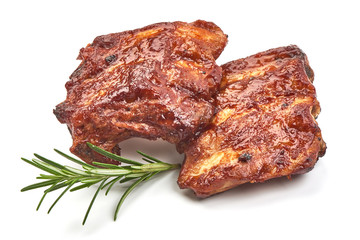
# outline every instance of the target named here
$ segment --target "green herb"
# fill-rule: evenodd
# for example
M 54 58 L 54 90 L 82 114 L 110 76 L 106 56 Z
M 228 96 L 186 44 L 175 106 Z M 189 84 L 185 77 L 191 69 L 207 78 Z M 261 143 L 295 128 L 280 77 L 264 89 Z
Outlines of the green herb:
M 62 188 L 64 189 L 48 210 L 48 214 L 65 193 L 69 191 L 72 192 L 93 186 L 99 183 L 96 191 L 89 205 L 82 223 L 84 225 L 95 200 L 100 190 L 106 189 L 105 194 L 106 196 L 115 183 L 122 183 L 130 181 L 134 181 L 121 197 L 115 211 L 114 220 L 116 220 L 119 210 L 124 201 L 133 189 L 143 182 L 147 181 L 159 173 L 173 169 L 179 168 L 181 164 L 172 164 L 166 163 L 144 153 L 137 151 L 142 157 L 146 164 L 136 161 L 124 158 L 115 154 L 106 151 L 92 144 L 88 143 L 90 148 L 100 154 L 114 160 L 128 164 L 124 166 L 94 162 L 91 165 L 74 158 L 60 151 L 55 149 L 58 154 L 75 163 L 81 165 L 81 168 L 76 168 L 60 164 L 34 153 L 35 158 L 31 160 L 20 158 L 24 161 L 46 172 L 46 174 L 41 174 L 36 178 L 44 181 L 30 185 L 21 189 L 22 192 L 44 187 L 48 187 L 45 191 L 37 207 L 38 211 L 46 195 L 49 193 Z

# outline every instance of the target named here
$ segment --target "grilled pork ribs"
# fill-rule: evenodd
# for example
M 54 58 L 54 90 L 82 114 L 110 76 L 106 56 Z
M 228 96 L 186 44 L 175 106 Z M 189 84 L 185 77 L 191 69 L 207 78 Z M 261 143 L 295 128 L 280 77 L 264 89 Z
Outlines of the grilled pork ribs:
M 305 55 L 298 47 L 293 45 L 269 50 L 219 66 L 215 62 L 227 44 L 227 37 L 218 26 L 212 23 L 199 20 L 192 23 L 177 22 L 169 23 L 159 23 L 135 30 L 99 36 L 89 45 L 81 50 L 78 59 L 83 60 L 66 84 L 67 96 L 65 101 L 57 105 L 54 113 L 60 122 L 67 124 L 73 139 L 72 152 L 86 162 L 91 163 L 95 161 L 117 164 L 118 163 L 98 154 L 87 147 L 86 142 L 90 142 L 108 151 L 120 154 L 118 143 L 132 137 L 140 137 L 154 140 L 160 138 L 177 145 L 178 152 L 185 152 L 185 160 L 178 179 L 179 187 L 192 189 L 198 197 L 207 197 L 245 183 L 262 182 L 273 178 L 304 173 L 312 169 L 319 158 L 325 154 L 326 146 L 315 118 L 320 112 L 320 107 L 313 84 L 314 74 Z
M 96 161 L 118 164 L 117 162 L 101 156 L 87 147 L 86 142 L 94 144 L 108 151 L 119 154 L 118 143 L 131 137 L 141 137 L 149 139 L 161 138 L 175 144 L 185 141 L 209 123 L 214 111 L 214 95 L 217 91 L 221 80 L 221 68 L 215 63 L 215 59 L 221 54 L 227 42 L 227 37 L 218 26 L 212 23 L 199 20 L 192 23 L 177 22 L 169 23 L 159 23 L 135 30 L 96 37 L 93 43 L 81 49 L 78 58 L 82 61 L 78 68 L 74 71 L 66 85 L 67 97 L 65 101 L 56 106 L 54 113 L 60 122 L 67 124 L 73 139 L 73 144 L 70 151 L 88 163 Z
M 324 155 L 326 146 L 317 123 L 315 119 L 320 112 L 320 108 L 313 83 L 314 75 L 306 56 L 296 45 L 268 50 L 249 57 L 230 62 L 222 66 L 223 74 L 219 93 L 216 97 L 216 113 L 207 129 L 194 141 L 190 143 L 185 151 L 186 157 L 178 181 L 179 187 L 192 189 L 198 197 L 206 197 L 226 190 L 247 182 L 254 183 L 278 177 L 304 173 L 312 169 L 318 158 Z

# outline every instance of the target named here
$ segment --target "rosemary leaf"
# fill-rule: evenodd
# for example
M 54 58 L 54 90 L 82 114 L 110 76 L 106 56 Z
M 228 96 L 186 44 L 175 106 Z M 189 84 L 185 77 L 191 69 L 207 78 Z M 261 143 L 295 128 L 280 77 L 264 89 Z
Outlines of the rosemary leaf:
M 38 159 L 51 165 L 57 168 L 62 169 L 63 167 L 62 165 L 52 161 L 46 158 L 41 156 L 38 154 L 34 153 L 34 156 L 38 158 Z
M 102 187 L 106 181 L 108 179 L 104 179 L 98 188 L 93 197 L 88 208 L 82 223 L 82 225 L 84 225 L 86 221 L 90 211 L 97 196 Z
M 61 176 L 53 175 L 40 174 L 37 178 L 38 179 L 57 179 L 61 178 Z
M 104 179 L 102 178 L 84 178 L 79 180 L 83 183 L 90 184 L 94 184 L 99 182 Z
M 123 178 L 120 182 L 120 183 L 124 183 L 138 178 L 140 177 L 127 177 Z M 142 176 L 145 174 L 140 175 Z
M 143 158 L 141 159 L 149 163 L 154 163 L 154 161 L 152 161 L 146 158 Z
M 91 186 L 95 183 L 86 183 L 79 185 L 70 189 L 70 192 L 72 192 L 83 189 L 84 188 L 86 188 Z
M 50 192 L 60 189 L 69 185 L 70 184 L 66 181 L 62 180 L 63 181 L 58 181 L 58 183 L 45 190 L 45 192 L 49 193 Z
M 73 185 L 74 184 L 76 183 L 76 180 L 73 180 L 68 186 L 59 196 L 54 202 L 51 206 L 48 211 L 49 214 L 50 212 L 56 204 L 61 198 Z
M 32 161 L 36 164 L 43 170 L 55 175 L 64 175 L 61 171 L 60 169 L 56 168 L 51 165 L 41 161 L 41 160 L 36 159 L 32 159 Z
M 66 158 L 71 161 L 80 165 L 89 167 L 90 168 L 95 168 L 95 167 L 80 160 L 74 158 L 56 149 L 54 149 L 55 152 Z
M 142 164 L 136 161 L 128 159 L 122 157 L 107 151 L 100 148 L 90 143 L 87 143 L 88 146 L 93 150 L 97 152 L 102 155 L 114 160 L 125 163 L 130 164 L 138 165 L 142 165 Z
M 113 185 L 123 177 L 124 176 L 119 176 L 113 179 L 103 186 L 104 189 L 107 185 L 108 187 L 106 191 L 105 194 L 106 196 L 111 189 Z
M 144 182 L 147 181 L 157 174 L 161 172 L 162 171 L 156 171 L 158 172 L 153 172 L 143 180 Z
M 39 166 L 33 162 L 27 159 L 22 157 L 21 160 L 22 160 L 29 164 L 38 168 L 39 168 Z
M 33 184 L 25 187 L 21 189 L 21 193 L 22 192 L 35 189 L 38 188 L 44 187 L 46 186 L 53 185 L 53 184 L 58 182 L 58 180 L 47 180 L 49 181 L 45 181 Z
M 43 196 L 42 194 L 42 197 L 39 202 L 37 206 L 36 211 L 38 211 L 44 199 L 47 194 L 47 192 L 44 192 Z
M 137 153 L 148 159 L 152 160 L 159 163 L 163 163 L 163 162 L 156 158 L 148 155 L 140 151 L 137 151 Z
M 148 174 L 146 175 L 145 175 L 140 178 L 135 182 L 125 191 L 117 205 L 114 216 L 114 221 L 116 221 L 119 210 L 121 206 L 126 198 L 134 188 L 142 182 L 145 178 L 149 176 L 149 174 Z
M 21 159 L 29 164 L 34 166 L 42 170 L 52 174 L 55 175 L 59 175 L 57 171 L 53 171 L 50 169 L 46 168 L 42 165 L 37 163 L 38 162 L 27 160 L 29 159 L 22 158 Z

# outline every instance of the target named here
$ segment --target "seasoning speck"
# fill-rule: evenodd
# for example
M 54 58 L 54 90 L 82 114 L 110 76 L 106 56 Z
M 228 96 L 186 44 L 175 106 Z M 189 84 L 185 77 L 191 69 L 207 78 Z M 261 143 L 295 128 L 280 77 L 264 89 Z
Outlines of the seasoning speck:
M 241 162 L 248 162 L 250 159 L 251 161 L 252 155 L 248 153 L 244 153 L 238 157 L 238 161 Z
M 114 55 L 109 55 L 111 56 L 107 56 L 105 59 L 106 62 L 109 63 L 113 62 L 116 58 L 116 56 Z

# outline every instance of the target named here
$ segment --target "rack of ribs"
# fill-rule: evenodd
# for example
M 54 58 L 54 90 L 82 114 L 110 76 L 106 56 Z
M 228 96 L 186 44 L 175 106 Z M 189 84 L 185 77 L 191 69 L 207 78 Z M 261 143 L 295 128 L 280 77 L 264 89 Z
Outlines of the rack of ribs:
M 326 145 L 321 136 L 321 132 L 315 119 L 321 111 L 313 84 L 314 75 L 306 56 L 297 46 L 292 45 L 269 50 L 252 56 L 230 62 L 222 66 L 223 74 L 219 93 L 216 97 L 216 113 L 212 119 L 210 125 L 193 141 L 188 146 L 185 151 L 186 158 L 178 179 L 179 187 L 192 189 L 198 197 L 206 197 L 229 189 L 244 183 L 262 182 L 274 178 L 304 173 L 312 169 L 319 158 L 325 154 Z
M 117 144 L 131 137 L 141 137 L 153 140 L 159 138 L 178 144 L 193 136 L 208 124 L 214 113 L 215 105 L 214 96 L 218 89 L 221 79 L 221 69 L 215 62 L 227 43 L 227 37 L 217 25 L 199 20 L 192 23 L 176 22 L 159 23 L 135 30 L 116 33 L 96 37 L 93 42 L 86 47 L 81 49 L 78 59 L 82 61 L 78 68 L 74 71 L 66 85 L 67 93 L 67 99 L 56 106 L 54 113 L 60 122 L 67 124 L 73 139 L 73 144 L 70 151 L 88 163 L 96 161 L 119 164 L 112 160 L 101 156 L 87 147 L 86 142 L 94 144 L 108 151 L 119 154 L 120 150 Z

